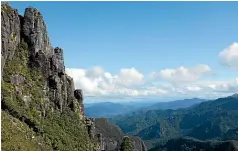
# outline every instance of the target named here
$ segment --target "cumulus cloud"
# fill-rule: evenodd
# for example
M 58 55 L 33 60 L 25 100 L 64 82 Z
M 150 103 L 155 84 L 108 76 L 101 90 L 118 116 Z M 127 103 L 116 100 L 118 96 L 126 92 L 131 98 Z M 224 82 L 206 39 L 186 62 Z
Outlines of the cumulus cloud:
M 167 94 L 170 94 L 176 97 L 184 97 L 189 98 L 196 97 L 200 98 L 211 99 L 215 98 L 222 97 L 234 94 L 234 93 L 238 93 L 238 78 L 235 78 L 235 79 L 228 81 L 197 81 L 197 82 L 180 85 L 173 85 L 171 91 Z
M 211 69 L 208 65 L 202 64 L 197 66 L 196 66 L 192 68 L 187 68 L 183 66 L 179 67 L 175 69 L 165 69 L 158 72 L 156 72 L 152 73 L 154 77 L 156 77 L 176 85 L 178 84 L 185 83 L 193 82 L 197 80 L 201 77 L 209 73 L 211 73 Z
M 87 96 L 141 96 L 156 95 L 165 94 L 168 92 L 167 91 L 160 88 L 152 89 L 147 88 L 149 87 L 143 88 L 144 80 L 144 75 L 134 68 L 129 68 L 121 69 L 118 73 L 113 75 L 112 73 L 106 72 L 100 67 L 96 67 L 87 70 L 85 69 L 66 68 L 66 73 L 73 78 L 75 83 L 75 87 L 78 88 L 82 89 L 86 95 Z
M 157 98 L 173 98 L 177 99 L 178 97 L 187 98 L 198 97 L 205 98 L 220 97 L 234 93 L 238 93 L 238 77 L 230 81 L 205 81 L 199 80 L 201 77 L 211 72 L 210 66 L 205 65 L 199 65 L 192 68 L 179 67 L 175 69 L 167 69 L 156 72 L 152 74 L 155 80 L 151 81 L 149 77 L 144 75 L 135 68 L 125 68 L 118 71 L 118 73 L 114 74 L 104 71 L 104 69 L 100 67 L 96 67 L 89 69 L 85 69 L 67 68 L 66 70 L 67 74 L 73 78 L 75 83 L 75 87 L 83 90 L 86 97 L 100 98 L 103 100 L 109 98 L 114 100 L 120 98 L 148 98 L 152 97 Z
M 201 81 L 194 84 L 193 83 L 194 87 L 198 88 L 200 88 L 196 90 L 198 90 L 202 92 L 202 93 L 206 92 L 209 93 L 213 92 L 222 93 L 238 93 L 238 78 L 235 78 L 235 79 L 228 81 Z
M 226 82 L 222 81 L 224 82 L 219 82 L 215 84 L 214 85 L 213 89 L 218 92 L 223 92 L 234 93 L 238 93 L 238 78 L 234 78 L 236 79 Z
M 233 68 L 238 68 L 238 43 L 236 42 L 230 45 L 230 46 L 219 53 L 220 60 L 222 64 L 222 65 Z
M 131 69 L 121 69 L 119 73 L 116 77 L 118 78 L 117 82 L 119 83 L 117 84 L 121 84 L 125 86 L 132 86 L 141 84 L 143 81 L 144 75 L 138 71 L 134 68 L 129 68 Z

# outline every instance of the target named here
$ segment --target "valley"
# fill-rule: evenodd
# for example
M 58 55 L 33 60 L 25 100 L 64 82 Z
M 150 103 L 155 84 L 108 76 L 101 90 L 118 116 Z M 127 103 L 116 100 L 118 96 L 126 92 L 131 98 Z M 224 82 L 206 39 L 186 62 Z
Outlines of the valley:
M 120 69 L 119 73 L 108 73 L 98 66 L 92 69 L 66 68 L 76 55 L 76 64 L 79 59 L 85 68 L 90 58 L 84 58 L 88 52 L 88 56 L 94 56 L 93 64 L 97 57 L 102 62 L 111 57 L 99 58 L 97 52 L 88 49 L 92 46 L 91 40 L 85 52 L 79 49 L 81 56 L 77 56 L 77 52 L 64 51 L 61 47 L 53 47 L 52 43 L 57 44 L 68 40 L 70 46 L 80 42 L 80 46 L 84 44 L 84 40 L 96 39 L 95 45 L 100 45 L 104 33 L 109 35 L 109 39 L 116 35 L 111 31 L 114 27 L 111 21 L 104 27 L 97 25 L 99 21 L 110 18 L 122 19 L 128 17 L 130 13 L 125 15 L 111 18 L 108 13 L 115 10 L 110 8 L 98 16 L 102 18 L 87 19 L 94 5 L 87 3 L 81 3 L 77 6 L 86 5 L 88 9 L 82 9 L 88 13 L 72 17 L 75 13 L 67 14 L 63 17 L 59 15 L 60 5 L 63 11 L 65 6 L 60 3 L 55 11 L 43 15 L 36 7 L 26 7 L 22 12 L 23 5 L 18 2 L 20 9 L 12 7 L 8 2 L 1 2 L 1 105 L 1 150 L 6 151 L 238 151 L 238 78 L 226 83 L 221 81 L 201 82 L 199 86 L 196 82 L 202 75 L 211 71 L 208 65 L 201 64 L 193 68 L 178 67 L 177 69 L 167 69 L 151 74 L 147 77 L 135 69 L 132 62 L 137 59 L 119 60 L 133 67 L 129 69 Z M 48 29 L 54 30 L 57 26 L 57 34 L 65 27 L 71 36 L 49 36 Z M 52 15 L 56 14 L 61 20 L 71 18 L 70 23 L 66 21 L 54 22 Z M 139 44 L 146 39 L 154 39 L 149 37 L 140 39 L 131 45 Z M 105 40 L 103 44 L 103 49 L 109 47 L 111 43 Z M 74 2 L 70 4 L 73 11 L 79 10 Z M 124 7 L 119 12 L 128 11 L 133 7 Z M 84 33 L 83 38 L 77 35 L 77 31 Z M 234 44 L 232 51 L 237 51 L 238 45 Z M 86 100 L 92 96 L 101 100 Z M 80 24 L 75 25 L 78 16 L 81 20 Z M 44 9 L 38 4 L 45 13 L 53 8 Z M 159 61 L 155 68 L 165 57 L 161 55 L 162 59 L 154 59 Z M 99 39 L 95 34 L 103 31 Z M 210 96 L 220 96 L 215 99 L 209 99 Z M 111 97 L 117 98 L 117 101 L 107 99 Z M 125 48 L 117 52 L 128 52 Z M 94 16 L 99 8 L 97 3 Z M 157 80 L 157 85 L 149 82 Z M 48 21 L 52 26 L 47 29 Z M 85 36 L 91 32 L 94 36 Z M 132 16 L 135 21 L 144 15 L 137 18 Z M 140 23 L 150 24 L 144 20 Z M 79 29 L 72 32 L 70 28 Z M 142 6 L 138 8 L 139 13 L 143 7 Z M 50 37 L 54 37 L 55 41 L 51 41 Z M 142 58 L 150 54 L 146 52 Z M 142 66 L 150 61 L 144 61 Z M 149 15 L 143 19 L 150 19 Z M 119 41 L 125 39 L 123 35 Z M 132 44 L 125 44 L 126 48 Z M 125 22 L 134 22 L 129 19 Z M 162 85 L 166 80 L 168 84 Z M 93 25 L 88 23 L 93 20 Z M 133 40 L 138 35 L 134 34 Z M 181 98 L 179 99 L 167 99 L 169 98 Z M 120 30 L 123 25 L 119 24 Z M 95 29 L 100 26 L 100 30 Z M 130 29 L 126 33 L 134 30 Z M 118 98 L 124 100 L 120 102 Z

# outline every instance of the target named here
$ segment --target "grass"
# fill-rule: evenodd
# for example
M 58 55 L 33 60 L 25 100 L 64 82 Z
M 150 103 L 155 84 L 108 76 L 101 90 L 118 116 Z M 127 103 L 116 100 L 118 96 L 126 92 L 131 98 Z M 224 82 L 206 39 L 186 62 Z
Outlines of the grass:
M 5 151 L 11 150 L 24 151 L 53 150 L 70 151 L 76 150 L 79 151 L 90 151 L 98 147 L 99 144 L 94 140 L 90 140 L 84 121 L 80 118 L 79 114 L 66 107 L 63 112 L 59 112 L 56 110 L 52 112 L 50 109 L 54 107 L 52 102 L 48 104 L 48 109 L 45 108 L 46 102 L 44 101 L 44 97 L 42 93 L 45 80 L 40 70 L 36 68 L 31 68 L 28 64 L 29 62 L 28 45 L 22 40 L 16 51 L 12 60 L 7 60 L 4 69 L 3 81 L 1 85 L 4 108 L 2 112 L 2 149 Z M 26 80 L 26 82 L 16 86 L 11 83 L 10 76 L 17 75 L 23 76 Z M 27 102 L 22 98 L 27 95 L 30 99 Z M 46 115 L 41 114 L 47 110 Z
M 53 149 L 47 144 L 46 144 L 42 136 L 37 135 L 36 133 L 29 128 L 26 124 L 15 118 L 3 111 L 1 112 L 2 124 L 2 129 L 1 127 L 2 133 L 2 141 L 1 139 L 2 145 L 2 150 L 5 151 L 40 151 L 45 150 L 50 151 Z

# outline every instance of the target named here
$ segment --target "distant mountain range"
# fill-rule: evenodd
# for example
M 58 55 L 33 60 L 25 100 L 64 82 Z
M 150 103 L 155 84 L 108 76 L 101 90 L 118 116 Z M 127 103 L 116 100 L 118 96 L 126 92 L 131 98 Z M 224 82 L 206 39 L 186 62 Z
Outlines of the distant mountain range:
M 190 137 L 195 138 L 201 140 L 228 140 L 232 139 L 234 140 L 238 140 L 238 98 L 236 93 L 235 95 L 228 97 L 216 99 L 217 100 L 206 101 L 188 108 L 182 108 L 175 110 L 170 109 L 166 110 L 157 109 L 144 112 L 136 112 L 133 114 L 120 116 L 119 115 L 109 120 L 114 123 L 120 127 L 124 133 L 133 135 L 141 137 L 145 142 L 148 148 L 152 148 L 159 145 L 159 146 L 164 145 L 168 142 L 168 140 L 176 139 L 180 137 Z
M 186 99 L 173 101 L 165 102 L 161 102 L 153 104 L 147 107 L 142 108 L 141 110 L 144 111 L 159 109 L 163 110 L 170 109 L 176 109 L 187 108 L 200 103 L 207 101 L 208 100 L 196 98 L 191 98 L 193 99 Z
M 93 103 L 89 104 L 85 104 L 86 112 L 86 116 L 91 117 L 111 117 L 119 115 L 123 115 L 135 112 L 139 112 L 137 113 L 144 112 L 150 110 L 159 109 L 164 110 L 169 109 L 173 109 L 186 108 L 205 101 L 208 101 L 204 99 L 195 98 L 191 99 L 187 99 L 174 101 L 166 102 L 160 102 L 156 103 L 148 101 L 140 102 L 129 102 L 121 103 L 107 102 Z
M 98 102 L 100 103 L 95 103 L 85 104 L 86 112 L 86 116 L 89 117 L 99 118 L 103 117 L 103 118 L 116 116 L 117 115 L 123 115 L 131 112 L 136 111 L 142 108 L 150 106 L 154 102 L 124 102 L 120 103 L 110 102 Z
M 96 117 L 94 118 L 103 117 L 110 117 L 121 114 L 124 114 L 130 111 L 131 107 L 132 106 L 126 106 L 118 103 L 108 102 L 100 102 L 102 103 L 97 103 L 93 104 L 85 105 L 86 116 L 89 117 Z

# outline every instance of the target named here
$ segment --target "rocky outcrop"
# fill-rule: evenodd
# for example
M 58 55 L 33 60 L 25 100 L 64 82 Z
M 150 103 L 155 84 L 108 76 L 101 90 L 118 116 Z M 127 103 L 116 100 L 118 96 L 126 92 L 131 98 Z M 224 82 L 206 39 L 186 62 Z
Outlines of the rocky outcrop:
M 2 138 L 3 150 L 17 150 L 21 151 L 30 150 L 68 150 L 95 151 L 99 143 L 94 141 L 94 134 L 93 127 L 94 119 L 89 119 L 85 120 L 83 101 L 83 92 L 79 89 L 75 90 L 73 79 L 66 74 L 65 69 L 63 53 L 63 49 L 58 47 L 53 48 L 50 42 L 47 31 L 46 25 L 41 14 L 37 9 L 30 7 L 25 9 L 24 16 L 19 15 L 17 10 L 10 7 L 9 3 L 3 2 L 1 5 L 1 12 L 2 22 L 1 30 L 2 34 L 1 67 L 1 85 L 2 93 L 1 97 L 2 107 L 2 112 L 8 117 L 19 123 L 19 125 L 14 124 L 11 120 L 5 119 L 3 123 L 4 128 Z M 28 146 L 24 140 L 29 137 L 29 133 L 36 135 L 39 140 L 28 139 Z M 28 131 L 21 129 L 21 125 L 25 125 Z M 12 138 L 16 138 L 19 143 L 15 144 Z M 13 129 L 18 129 L 21 133 L 15 133 Z
M 73 110 L 79 112 L 84 118 L 84 112 L 82 90 L 75 90 L 73 82 L 73 79 L 68 76 L 65 71 L 64 60 L 63 55 L 63 51 L 60 47 L 53 48 L 49 39 L 45 23 L 41 14 L 37 9 L 30 7 L 25 9 L 24 16 L 20 16 L 17 10 L 10 7 L 8 3 L 4 3 L 1 5 L 2 9 L 1 13 L 2 19 L 2 29 L 1 27 L 2 35 L 2 63 L 1 70 L 4 75 L 4 70 L 5 62 L 12 59 L 19 44 L 22 40 L 26 42 L 28 46 L 29 61 L 28 62 L 29 68 L 36 68 L 42 71 L 45 83 L 44 89 L 42 88 L 45 94 L 44 99 L 51 101 L 54 105 L 54 109 L 58 110 L 62 112 L 66 107 L 71 107 Z M 25 82 L 25 77 L 21 75 L 11 75 L 11 81 L 13 85 L 18 85 Z
M 14 85 L 19 85 L 25 83 L 26 80 L 24 79 L 26 78 L 20 75 L 13 75 L 9 78 L 11 79 L 11 83 Z
M 100 143 L 102 146 L 100 147 L 106 151 L 116 151 L 120 150 L 121 144 L 125 135 L 120 129 L 120 128 L 108 122 L 108 120 L 104 118 L 96 118 L 95 121 L 95 134 L 97 134 L 98 138 L 100 135 Z M 147 151 L 147 149 L 144 143 L 139 137 L 133 136 L 129 136 L 133 145 L 133 151 Z
M 93 118 L 86 118 L 85 121 L 85 123 L 87 126 L 89 137 L 92 139 L 94 139 L 95 135 L 95 119 Z
M 49 58 L 52 57 L 56 52 L 56 57 L 58 53 L 58 51 L 53 51 L 48 35 L 46 27 L 46 25 L 41 14 L 37 9 L 30 7 L 25 9 L 25 12 L 23 20 L 22 30 L 23 36 L 26 40 L 30 47 L 29 46 L 32 55 L 34 56 L 35 55 L 40 51 L 47 57 L 45 58 Z M 58 50 L 60 49 L 55 49 Z M 59 54 L 61 53 L 60 51 Z
M 130 136 L 130 137 L 132 141 L 133 146 L 135 147 L 135 151 L 147 151 L 147 148 L 145 144 L 141 138 L 136 136 Z
M 4 66 L 7 59 L 11 60 L 12 59 L 14 55 L 18 45 L 20 42 L 20 34 L 21 30 L 20 18 L 19 18 L 17 9 L 14 9 L 10 7 L 8 3 L 4 2 L 2 2 L 1 9 L 1 37 L 2 41 L 1 50 L 1 69 L 2 75 L 4 74 L 3 71 Z

